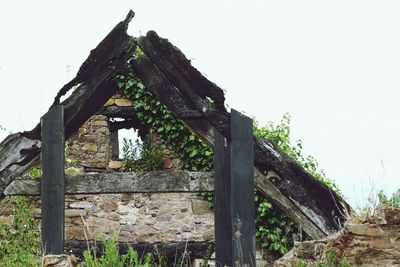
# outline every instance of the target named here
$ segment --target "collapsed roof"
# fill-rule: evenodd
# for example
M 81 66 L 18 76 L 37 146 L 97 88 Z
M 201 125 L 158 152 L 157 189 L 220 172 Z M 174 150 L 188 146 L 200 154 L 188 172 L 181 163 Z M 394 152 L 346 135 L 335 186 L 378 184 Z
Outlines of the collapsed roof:
M 128 35 L 126 31 L 129 23 L 135 15 L 131 10 L 125 20 L 117 24 L 90 54 L 79 70 L 75 78 L 65 85 L 58 93 L 52 106 L 59 104 L 62 96 L 72 89 L 72 94 L 60 104 L 64 106 L 65 138 L 70 137 L 81 125 L 101 108 L 104 104 L 119 88 L 115 76 L 132 71 L 140 79 L 147 89 L 154 93 L 170 111 L 211 147 L 214 147 L 213 131 L 217 129 L 226 139 L 230 138 L 230 114 L 225 108 L 225 100 L 223 90 L 203 76 L 190 62 L 179 49 L 174 46 L 166 39 L 160 38 L 154 30 L 137 38 Z M 254 162 L 256 177 L 255 181 L 257 189 L 275 204 L 279 206 L 288 216 L 300 224 L 310 237 L 319 238 L 338 231 L 345 219 L 345 215 L 351 208 L 340 196 L 318 181 L 281 150 L 272 141 L 254 137 Z M 39 123 L 35 128 L 30 131 L 10 135 L 0 145 L 0 198 L 4 197 L 4 190 L 13 180 L 39 161 L 41 132 L 41 127 Z M 143 52 L 132 60 L 132 56 L 138 46 Z

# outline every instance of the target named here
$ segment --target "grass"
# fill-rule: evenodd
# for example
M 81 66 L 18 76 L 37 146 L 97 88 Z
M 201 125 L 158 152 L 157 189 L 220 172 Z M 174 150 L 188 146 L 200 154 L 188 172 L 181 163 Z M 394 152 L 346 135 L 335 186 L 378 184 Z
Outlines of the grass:
M 118 250 L 118 246 L 116 238 L 109 239 L 101 238 L 104 245 L 104 249 L 103 253 L 99 257 L 97 254 L 96 247 L 89 248 L 83 253 L 85 264 L 79 264 L 78 267 L 111 267 L 151 267 L 155 266 L 160 267 L 162 266 L 160 264 L 156 265 L 153 262 L 153 257 L 149 252 L 143 257 L 139 257 L 138 253 L 131 247 L 128 248 L 128 253 L 125 255 L 120 255 Z

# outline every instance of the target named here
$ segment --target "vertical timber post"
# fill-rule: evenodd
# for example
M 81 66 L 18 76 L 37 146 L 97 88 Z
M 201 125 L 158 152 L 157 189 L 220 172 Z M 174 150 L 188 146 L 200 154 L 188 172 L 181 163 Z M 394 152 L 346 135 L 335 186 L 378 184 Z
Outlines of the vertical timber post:
M 53 107 L 42 117 L 41 122 L 42 135 L 41 139 L 41 161 L 42 173 L 41 184 L 42 228 L 42 247 L 44 256 L 49 254 L 58 255 L 64 253 L 64 202 L 65 198 L 64 191 L 64 145 L 65 141 L 64 128 L 64 114 L 62 105 L 58 105 Z
M 232 231 L 231 208 L 230 209 L 231 201 L 231 186 L 230 163 L 230 145 L 225 137 L 215 129 L 214 132 L 214 142 L 215 146 L 214 155 L 214 172 L 215 180 L 214 178 L 215 202 L 214 208 L 215 214 L 215 249 L 217 266 L 233 266 L 232 255 L 233 251 L 232 242 Z
M 231 213 L 233 232 L 233 267 L 250 266 L 256 266 L 255 255 L 255 210 L 254 187 L 254 175 L 253 120 L 232 109 L 231 112 L 231 149 L 230 153 L 231 175 Z
M 214 131 L 215 148 L 214 153 L 215 199 L 215 241 L 216 261 L 219 266 L 239 267 L 252 266 L 256 266 L 255 253 L 255 214 L 254 191 L 254 161 L 253 138 L 253 120 L 234 110 L 231 110 L 231 132 L 230 141 L 225 138 L 218 131 Z

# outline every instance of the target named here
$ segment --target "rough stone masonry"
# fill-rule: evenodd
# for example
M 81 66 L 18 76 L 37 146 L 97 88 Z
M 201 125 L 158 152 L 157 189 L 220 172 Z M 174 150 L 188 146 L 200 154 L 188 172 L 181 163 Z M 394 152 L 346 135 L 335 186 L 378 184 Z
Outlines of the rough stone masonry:
M 210 241 L 214 239 L 214 227 L 213 214 L 208 206 L 208 202 L 191 193 L 174 193 L 148 194 L 118 194 L 96 195 L 80 195 L 66 196 L 65 225 L 66 240 L 83 240 L 87 238 L 98 241 L 101 236 L 109 237 L 116 236 L 120 242 L 148 243 L 163 242 Z M 78 175 L 88 171 L 117 172 L 125 170 L 122 161 L 115 159 L 115 153 L 109 127 L 109 118 L 102 115 L 93 115 L 67 142 L 66 173 L 70 175 Z M 172 150 L 164 145 L 165 155 L 163 164 L 165 169 L 174 169 L 179 168 L 180 161 L 174 157 Z M 116 94 L 104 106 L 128 107 L 133 104 L 130 100 L 123 98 L 120 94 Z M 38 206 L 35 216 L 40 217 L 40 209 Z M 162 141 L 153 136 L 159 144 Z

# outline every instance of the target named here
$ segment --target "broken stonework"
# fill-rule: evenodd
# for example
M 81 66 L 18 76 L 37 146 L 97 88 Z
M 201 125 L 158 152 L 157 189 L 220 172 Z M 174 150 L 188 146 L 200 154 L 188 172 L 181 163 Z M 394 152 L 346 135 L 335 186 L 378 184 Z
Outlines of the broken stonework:
M 72 167 L 81 166 L 95 168 L 106 169 L 108 166 L 111 159 L 111 151 L 110 138 L 108 126 L 108 117 L 101 115 L 93 115 L 67 142 L 67 155 L 66 159 L 68 167 Z
M 293 249 L 282 258 L 275 262 L 274 266 L 298 266 L 301 261 L 307 264 L 307 266 L 316 266 L 327 259 L 327 252 L 333 252 L 338 262 L 345 259 L 351 266 L 400 266 L 400 209 L 384 207 L 379 209 L 374 218 L 368 220 L 368 223 L 347 223 L 342 231 L 325 239 L 296 243 Z
M 76 257 L 72 255 L 67 255 L 63 254 L 61 255 L 47 255 L 42 258 L 42 266 L 45 267 L 76 267 L 77 265 L 77 261 Z

